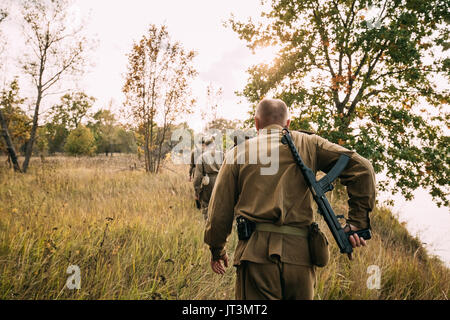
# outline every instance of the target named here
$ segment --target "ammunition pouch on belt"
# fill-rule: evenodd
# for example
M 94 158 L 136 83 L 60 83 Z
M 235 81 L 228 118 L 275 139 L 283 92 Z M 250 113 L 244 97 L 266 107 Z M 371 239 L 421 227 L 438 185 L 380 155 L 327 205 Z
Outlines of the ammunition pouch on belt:
M 326 237 L 319 228 L 318 224 L 314 222 L 310 225 L 308 239 L 310 256 L 312 264 L 319 267 L 323 267 L 328 264 L 329 258 L 329 254 L 328 241 Z

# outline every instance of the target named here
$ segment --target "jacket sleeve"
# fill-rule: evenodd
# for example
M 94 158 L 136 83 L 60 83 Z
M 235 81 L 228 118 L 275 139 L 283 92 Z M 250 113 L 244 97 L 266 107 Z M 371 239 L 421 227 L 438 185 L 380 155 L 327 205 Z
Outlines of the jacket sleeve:
M 227 237 L 231 234 L 234 215 L 234 209 L 238 196 L 238 165 L 229 160 L 226 155 L 224 162 L 219 171 L 208 207 L 208 217 L 204 237 L 205 243 L 209 245 L 213 260 L 217 260 L 225 253 L 224 249 Z
M 200 193 L 201 189 L 201 185 L 203 176 L 201 168 L 202 168 L 201 164 L 197 163 L 193 170 L 193 184 L 195 192 L 198 195 Z
M 195 155 L 195 150 L 193 150 L 190 155 L 190 159 L 189 176 L 191 177 L 193 176 L 195 168 L 195 158 L 194 153 Z
M 317 155 L 316 162 L 316 169 L 320 170 L 326 173 L 331 169 L 338 159 L 341 154 L 347 154 L 350 158 L 349 163 L 340 176 L 341 183 L 347 187 L 349 211 L 347 222 L 360 229 L 370 228 L 370 222 L 369 213 L 374 209 L 376 193 L 376 185 L 374 169 L 369 161 L 358 154 L 339 145 L 331 143 L 327 140 L 317 136 L 313 136 L 316 140 Z

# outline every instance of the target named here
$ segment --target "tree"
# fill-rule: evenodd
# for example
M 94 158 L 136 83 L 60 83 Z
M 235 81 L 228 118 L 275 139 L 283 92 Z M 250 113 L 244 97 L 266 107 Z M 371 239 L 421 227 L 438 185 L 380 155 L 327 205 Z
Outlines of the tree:
M 49 134 L 46 126 L 43 126 L 38 128 L 36 137 L 36 141 L 34 149 L 35 153 L 36 151 L 40 156 L 42 161 L 44 158 L 48 153 L 49 149 L 49 139 L 48 134 Z
M 0 107 L 0 124 L 1 134 L 4 139 L 6 147 L 8 154 L 8 159 L 12 160 L 13 166 L 15 171 L 21 172 L 21 170 L 17 157 L 15 148 L 9 132 L 7 120 L 3 113 L 2 109 Z M 4 8 L 0 8 L 0 24 L 7 18 L 8 12 Z M 0 31 L 0 52 L 1 54 L 4 48 L 4 44 L 3 37 Z M 5 92 L 3 92 L 2 97 L 2 106 L 11 104 L 9 100 L 5 100 Z
M 179 42 L 171 42 L 166 26 L 157 27 L 151 24 L 147 34 L 142 37 L 140 41 L 134 44 L 131 52 L 128 56 L 128 69 L 123 90 L 126 97 L 126 105 L 138 127 L 143 127 L 145 166 L 147 172 L 158 172 L 163 152 L 162 148 L 167 136 L 169 127 L 180 115 L 190 112 L 195 100 L 190 99 L 190 80 L 194 78 L 197 73 L 192 65 L 195 55 L 195 51 L 186 51 Z M 161 130 L 155 130 L 159 121 Z
M 207 123 L 205 132 L 212 135 L 221 134 L 222 136 L 222 145 L 225 150 L 231 146 L 234 146 L 233 137 L 229 137 L 228 135 L 232 135 L 238 132 L 242 125 L 241 121 L 237 120 L 230 120 L 223 118 L 216 118 L 208 123 Z M 215 141 L 216 143 L 219 141 Z
M 52 118 L 52 122 L 55 124 L 61 125 L 70 130 L 75 129 L 87 115 L 89 110 L 91 109 L 95 101 L 95 97 L 90 97 L 82 92 L 75 92 L 63 95 L 60 100 L 61 100 L 60 104 L 54 105 L 50 110 Z
M 57 152 L 64 152 L 64 147 L 67 138 L 69 134 L 69 130 L 65 126 L 60 124 L 56 124 L 52 122 L 45 123 L 46 134 L 49 154 L 53 154 Z
M 273 0 L 269 11 L 262 14 L 263 20 L 257 23 L 250 20 L 244 24 L 231 18 L 229 24 L 253 50 L 266 46 L 277 46 L 279 51 L 273 63 L 253 66 L 249 69 L 250 79 L 241 94 L 255 105 L 262 98 L 269 95 L 282 99 L 289 105 L 293 118 L 293 128 L 313 129 L 320 135 L 336 143 L 355 150 L 371 160 L 376 172 L 384 172 L 395 185 L 389 186 L 389 181 L 382 181 L 379 186 L 383 190 L 400 191 L 408 199 L 412 199 L 412 191 L 419 187 L 427 188 L 438 205 L 449 205 L 448 190 L 450 175 L 448 152 L 449 138 L 444 131 L 449 125 L 450 115 L 445 110 L 449 100 L 449 89 L 450 61 L 448 53 L 449 45 L 449 1 L 439 0 L 422 1 L 416 0 L 343 0 L 323 1 L 313 0 L 295 1 Z M 443 82 L 440 89 L 436 84 L 436 78 Z M 374 19 L 368 18 L 375 13 Z
M 223 118 L 216 118 L 208 123 L 207 122 L 206 129 L 209 130 L 218 130 L 224 133 L 227 130 L 234 130 L 238 129 L 242 127 L 242 125 L 241 121 L 237 120 L 231 120 Z
M 14 170 L 21 173 L 21 170 L 16 151 L 21 146 L 29 139 L 29 124 L 31 119 L 24 112 L 21 107 L 24 102 L 24 99 L 20 97 L 17 79 L 15 79 L 9 84 L 9 88 L 3 90 L 0 94 L 0 124 L 5 144 L 0 141 L 0 150 L 6 150 L 8 154 L 8 158 L 13 164 Z
M 96 112 L 93 116 L 94 122 L 90 122 L 89 126 L 92 130 L 96 141 L 97 151 L 98 153 L 104 152 L 107 156 L 109 152 L 112 156 L 112 154 L 115 150 L 116 138 L 115 132 L 116 120 L 115 115 L 111 111 L 106 109 L 103 109 Z
M 23 165 L 23 172 L 27 171 L 32 152 L 38 126 L 41 104 L 42 100 L 48 95 L 50 89 L 60 82 L 65 76 L 79 74 L 84 70 L 86 47 L 89 42 L 82 34 L 83 24 L 75 28 L 69 21 L 67 11 L 70 4 L 70 0 L 23 0 L 22 13 L 24 21 L 24 32 L 29 50 L 24 56 L 22 63 L 24 72 L 31 77 L 32 82 L 36 89 L 36 95 L 34 107 L 33 121 L 29 140 L 26 147 L 25 158 Z
M 45 133 L 48 151 L 52 154 L 56 152 L 63 152 L 65 143 L 70 131 L 76 128 L 88 115 L 89 110 L 91 109 L 95 101 L 95 97 L 90 97 L 82 92 L 74 92 L 63 95 L 60 99 L 60 103 L 51 107 L 45 127 Z
M 120 126 L 116 126 L 115 131 L 116 144 L 114 152 L 127 153 L 137 153 L 137 146 L 135 137 L 134 132 L 127 130 L 124 128 Z
M 67 139 L 67 141 L 64 147 L 65 151 L 71 155 L 93 155 L 95 151 L 95 140 L 93 135 L 90 129 L 81 125 L 72 131 L 71 131 Z
M 101 109 L 95 113 L 92 117 L 94 121 L 90 121 L 87 126 L 92 130 L 96 143 L 96 150 L 98 153 L 112 154 L 115 152 L 126 153 L 137 153 L 137 147 L 135 135 L 134 132 L 117 123 L 116 117 L 109 109 Z

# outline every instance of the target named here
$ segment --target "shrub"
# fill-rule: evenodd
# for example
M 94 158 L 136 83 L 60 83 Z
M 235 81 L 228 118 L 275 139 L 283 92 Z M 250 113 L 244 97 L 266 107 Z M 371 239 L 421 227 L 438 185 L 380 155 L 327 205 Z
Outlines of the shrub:
M 80 126 L 70 132 L 64 147 L 65 152 L 71 155 L 92 155 L 95 151 L 96 147 L 95 144 L 95 140 L 93 135 L 90 129 L 83 126 Z

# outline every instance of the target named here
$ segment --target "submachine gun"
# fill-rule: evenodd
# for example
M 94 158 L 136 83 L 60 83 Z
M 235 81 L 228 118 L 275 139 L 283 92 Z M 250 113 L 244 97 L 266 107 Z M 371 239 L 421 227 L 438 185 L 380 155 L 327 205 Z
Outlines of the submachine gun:
M 328 173 L 317 182 L 315 175 L 311 169 L 305 165 L 298 152 L 293 142 L 292 138 L 288 129 L 284 128 L 283 131 L 282 143 L 288 145 L 293 155 L 295 161 L 303 175 L 318 207 L 318 211 L 323 217 L 339 247 L 341 253 L 352 254 L 353 248 L 349 240 L 349 236 L 355 233 L 366 240 L 371 239 L 371 230 L 367 229 L 345 232 L 338 220 L 325 195 L 325 193 L 333 189 L 332 183 L 347 166 L 349 159 L 347 155 L 342 154 L 336 163 Z

